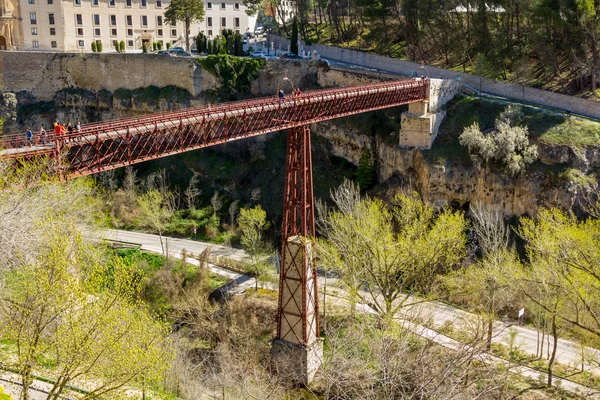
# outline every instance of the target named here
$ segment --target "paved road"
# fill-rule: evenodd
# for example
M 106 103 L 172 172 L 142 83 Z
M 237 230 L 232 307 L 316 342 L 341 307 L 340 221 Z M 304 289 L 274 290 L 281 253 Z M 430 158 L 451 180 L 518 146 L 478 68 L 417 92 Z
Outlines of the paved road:
M 403 310 L 403 315 L 413 316 L 417 315 L 424 316 L 428 319 L 432 315 L 434 327 L 440 327 L 451 322 L 456 327 L 475 317 L 474 315 L 439 302 L 426 302 L 413 306 L 407 310 Z M 197 255 L 210 246 L 212 255 L 228 257 L 238 260 L 244 260 L 247 256 L 244 250 L 183 239 L 168 238 L 169 252 L 173 255 L 179 255 L 183 247 Z M 513 328 L 517 331 L 516 344 L 524 351 L 535 356 L 538 344 L 537 331 L 521 326 L 514 326 L 498 321 L 495 325 L 495 331 L 493 337 L 495 343 L 509 344 L 509 328 Z M 160 241 L 157 235 L 146 234 L 119 230 L 110 230 L 105 232 L 107 238 L 142 244 L 142 249 L 155 252 L 161 253 Z M 557 350 L 557 361 L 562 364 L 580 366 L 581 351 L 580 346 L 575 342 L 559 339 Z M 237 289 L 241 290 L 254 285 L 254 279 L 249 276 L 235 273 L 213 265 L 211 269 L 217 274 L 227 276 L 233 279 L 241 279 L 244 283 Z M 336 284 L 335 279 L 328 278 L 328 288 Z M 321 290 L 324 286 L 324 278 L 322 276 L 319 280 Z M 592 352 L 599 351 L 594 349 L 588 349 Z M 600 375 L 600 369 L 594 370 Z

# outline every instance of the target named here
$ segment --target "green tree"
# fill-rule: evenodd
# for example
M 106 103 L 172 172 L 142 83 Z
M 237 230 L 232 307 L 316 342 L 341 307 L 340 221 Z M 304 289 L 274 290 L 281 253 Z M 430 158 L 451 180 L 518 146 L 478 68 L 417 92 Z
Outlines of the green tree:
M 214 54 L 213 47 L 213 42 L 212 40 L 208 40 L 207 45 L 207 54 Z
M 139 208 L 138 221 L 139 226 L 147 228 L 159 234 L 160 241 L 163 254 L 165 254 L 165 248 L 162 235 L 174 213 L 167 197 L 158 190 L 150 190 L 150 191 L 138 197 L 137 202 Z
M 299 41 L 298 32 L 298 23 L 296 17 L 294 17 L 292 26 L 291 43 L 290 51 L 295 54 L 298 55 L 299 50 L 298 45 L 298 39 Z
M 97 52 L 97 45 L 95 41 L 92 41 L 91 46 L 92 52 Z
M 97 50 L 97 52 L 101 53 L 103 50 L 103 46 L 101 41 L 97 41 L 97 46 L 96 44 Z
M 189 39 L 190 35 L 190 28 L 191 24 L 197 21 L 202 22 L 204 19 L 205 12 L 204 7 L 204 2 L 200 0 L 172 0 L 164 14 L 166 22 L 173 24 L 179 21 L 184 22 L 185 28 L 186 50 L 189 51 L 190 47 Z
M 158 47 L 157 42 L 153 42 L 152 45 L 152 51 L 155 52 L 156 52 Z
M 196 37 L 196 45 L 197 51 L 201 54 L 206 52 L 206 37 L 201 31 Z
M 97 285 L 106 278 L 106 270 L 95 261 L 101 258 L 95 245 L 87 244 L 79 237 L 74 239 L 65 235 L 63 221 L 55 221 L 54 229 L 46 233 L 47 247 L 33 262 L 23 265 L 12 273 L 7 287 L 0 298 L 0 312 L 7 323 L 2 328 L 3 338 L 17 342 L 17 353 L 14 366 L 20 373 L 22 386 L 27 389 L 31 385 L 33 369 L 44 359 L 55 364 L 53 372 L 56 381 L 52 385 L 47 399 L 56 400 L 62 398 L 65 388 L 77 378 L 90 377 L 87 399 L 101 396 L 120 397 L 126 390 L 125 385 L 142 378 L 150 382 L 161 382 L 163 372 L 169 367 L 171 359 L 166 327 L 156 322 L 144 308 L 136 306 L 133 300 L 136 290 L 132 284 L 130 271 L 113 266 L 110 273 L 115 284 L 110 290 L 105 290 L 106 284 Z M 23 400 L 28 399 L 27 390 L 24 389 Z
M 225 36 L 222 36 L 220 40 L 219 50 L 219 54 L 228 54 L 228 44 L 227 40 Z
M 361 300 L 369 303 L 383 321 L 389 322 L 399 309 L 411 303 L 411 293 L 418 292 L 427 293 L 436 275 L 448 271 L 462 260 L 466 252 L 466 222 L 461 214 L 444 209 L 436 217 L 432 206 L 421 202 L 416 194 L 396 196 L 393 200 L 393 208 L 389 209 L 382 201 L 375 199 L 365 199 L 342 211 L 333 211 L 328 214 L 324 226 L 324 238 L 327 244 L 320 251 L 321 256 L 328 264 L 328 268 L 336 272 L 342 281 L 348 282 L 361 281 L 367 292 L 368 300 L 361 290 L 357 294 Z
M 375 165 L 372 159 L 371 152 L 369 148 L 366 147 L 362 150 L 358 168 L 356 172 L 356 181 L 360 188 L 364 190 L 369 189 L 375 182 L 376 176 L 376 172 Z
M 170 42 L 167 42 L 166 45 L 166 49 L 170 49 L 172 46 Z
M 243 55 L 243 50 L 242 35 L 238 33 L 235 36 L 234 54 L 239 57 Z
M 263 237 L 264 233 L 269 229 L 270 224 L 266 219 L 266 213 L 260 206 L 256 206 L 248 209 L 241 209 L 238 218 L 238 226 L 241 233 L 240 242 L 245 249 L 250 255 L 250 263 L 248 271 L 254 275 L 256 280 L 256 289 L 258 289 L 258 282 L 271 272 L 272 268 L 268 262 L 268 257 L 273 250 L 269 243 Z
M 125 43 L 122 39 L 119 44 L 119 51 L 122 53 L 124 53 L 126 48 Z

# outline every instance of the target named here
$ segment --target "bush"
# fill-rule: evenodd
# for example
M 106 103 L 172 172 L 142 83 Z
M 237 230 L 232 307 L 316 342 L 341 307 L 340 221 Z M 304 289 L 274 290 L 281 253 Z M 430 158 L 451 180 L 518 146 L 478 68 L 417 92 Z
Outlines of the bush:
M 158 47 L 157 42 L 153 42 L 152 45 L 153 51 L 156 52 Z
M 148 52 L 148 45 L 149 44 L 145 43 L 142 45 L 142 49 L 143 53 L 147 54 Z
M 118 54 L 120 51 L 119 43 L 117 42 L 115 42 L 115 49 Z
M 211 55 L 203 59 L 197 59 L 203 68 L 212 74 L 222 79 L 223 83 L 223 89 L 226 93 L 227 99 L 233 100 L 242 93 L 248 92 L 252 83 L 258 75 L 258 71 L 265 66 L 265 60 L 261 59 L 249 59 L 231 56 L 223 54 Z
M 97 46 L 96 44 L 97 50 L 99 53 L 103 51 L 103 46 L 101 41 L 97 41 Z
M 92 41 L 91 46 L 92 52 L 97 52 L 97 46 L 95 41 Z
M 122 39 L 119 44 L 119 49 L 121 53 L 124 53 L 125 51 L 125 43 Z
M 168 42 L 166 44 L 166 49 L 170 49 L 171 48 L 171 44 L 172 43 Z
M 158 41 L 160 42 L 156 42 L 158 52 L 159 51 L 163 50 L 162 49 L 162 42 Z
M 473 163 L 478 167 L 492 163 L 496 163 L 508 175 L 514 177 L 525 171 L 526 167 L 537 159 L 537 147 L 529 144 L 528 138 L 529 134 L 527 127 L 519 126 L 515 124 L 522 116 L 520 108 L 510 105 L 499 117 L 496 121 L 496 126 L 491 132 L 483 133 L 480 128 L 478 123 L 473 124 L 465 129 L 460 136 L 460 143 L 468 148 Z

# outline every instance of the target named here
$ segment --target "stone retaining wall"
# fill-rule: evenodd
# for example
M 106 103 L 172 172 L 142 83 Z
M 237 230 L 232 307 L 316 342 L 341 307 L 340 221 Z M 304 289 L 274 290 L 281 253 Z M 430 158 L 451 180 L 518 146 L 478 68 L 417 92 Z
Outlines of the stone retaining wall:
M 460 78 L 460 82 L 482 92 L 538 105 L 560 109 L 565 111 L 570 110 L 574 113 L 594 118 L 600 118 L 600 102 L 580 98 L 529 87 L 514 83 L 494 80 L 470 74 L 430 66 L 426 67 L 427 71 L 421 68 L 419 64 L 354 50 L 344 49 L 338 47 L 319 44 L 307 46 L 302 41 L 299 49 L 311 52 L 316 51 L 321 58 L 339 61 L 376 69 L 406 76 L 412 76 L 414 72 L 420 75 L 425 74 L 433 78 L 453 79 Z M 268 40 L 274 43 L 275 47 L 285 49 L 289 43 L 289 39 L 270 34 Z

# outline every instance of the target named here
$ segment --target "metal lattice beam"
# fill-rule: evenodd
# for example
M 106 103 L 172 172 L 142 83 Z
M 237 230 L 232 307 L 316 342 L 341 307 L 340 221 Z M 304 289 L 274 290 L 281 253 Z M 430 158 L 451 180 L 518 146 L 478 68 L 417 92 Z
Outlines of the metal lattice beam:
M 276 131 L 298 127 L 308 124 L 425 100 L 428 87 L 427 80 L 406 80 L 346 88 L 307 92 L 298 98 L 291 97 L 281 101 L 275 97 L 228 103 L 210 109 L 205 107 L 173 112 L 154 114 L 142 117 L 85 125 L 80 132 L 57 137 L 50 134 L 44 147 L 38 142 L 29 144 L 20 137 L 5 137 L 0 140 L 0 159 L 23 157 L 27 158 L 36 153 L 53 154 L 56 159 L 60 157 L 65 165 L 64 176 L 71 177 L 86 175 L 226 142 Z

